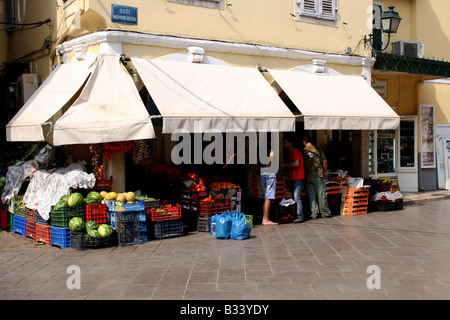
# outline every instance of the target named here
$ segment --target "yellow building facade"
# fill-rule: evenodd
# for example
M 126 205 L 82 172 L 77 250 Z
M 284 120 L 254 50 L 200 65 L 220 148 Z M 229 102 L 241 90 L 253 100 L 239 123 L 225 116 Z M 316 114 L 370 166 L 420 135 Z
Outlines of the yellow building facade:
M 440 78 L 433 75 L 418 75 L 405 72 L 377 69 L 376 58 L 365 39 L 372 33 L 377 16 L 376 5 L 384 11 L 392 4 L 403 18 L 398 32 L 391 37 L 391 44 L 385 52 L 390 52 L 392 43 L 403 40 L 424 42 L 425 55 L 445 60 L 449 43 L 439 39 L 447 36 L 446 4 L 431 0 L 422 1 L 396 0 L 389 1 L 311 0 L 251 0 L 243 1 L 221 0 L 202 0 L 106 1 L 95 0 L 21 1 L 6 1 L 17 9 L 25 10 L 23 24 L 51 21 L 29 30 L 18 25 L 0 34 L 0 65 L 26 63 L 30 74 L 36 74 L 38 85 L 45 80 L 56 65 L 93 58 L 99 55 L 121 55 L 125 58 L 138 58 L 185 62 L 191 62 L 199 57 L 206 64 L 259 69 L 286 103 L 292 102 L 278 83 L 267 70 L 299 70 L 312 73 L 322 72 L 363 78 L 374 87 L 388 105 L 404 119 L 413 121 L 415 138 L 414 167 L 400 171 L 400 128 L 391 131 L 395 138 L 391 146 L 394 154 L 389 172 L 379 166 L 376 155 L 371 151 L 379 141 L 377 132 L 350 127 L 309 128 L 316 142 L 328 152 L 333 168 L 340 169 L 338 159 L 351 159 L 345 168 L 354 176 L 372 177 L 398 176 L 402 188 L 415 179 L 418 190 L 422 175 L 418 157 L 421 151 L 419 124 L 420 105 L 434 105 L 436 111 L 435 124 L 446 124 L 446 112 L 441 106 L 444 95 L 432 95 L 433 91 L 445 90 L 446 84 L 425 81 Z M 156 139 L 152 142 L 155 160 L 170 162 L 170 136 L 162 134 L 162 129 L 155 124 Z M 302 112 L 297 112 L 297 127 L 303 132 Z M 134 74 L 133 63 L 128 62 L 130 74 Z M 419 28 L 425 20 L 431 28 Z M 138 89 L 144 85 L 137 81 Z M 366 104 L 361 98 L 361 108 Z M 430 173 L 425 169 L 425 177 Z
M 401 191 L 410 191 L 443 189 L 449 187 L 447 142 L 449 119 L 449 107 L 446 100 L 450 91 L 450 87 L 446 79 L 450 75 L 448 61 L 450 57 L 450 28 L 448 16 L 450 2 L 432 0 L 422 1 L 398 0 L 396 1 L 374 1 L 374 13 L 378 10 L 385 11 L 389 5 L 393 5 L 402 18 L 398 31 L 391 36 L 390 43 L 383 53 L 378 54 L 372 75 L 372 82 L 385 100 L 402 118 L 400 126 L 395 132 L 389 132 L 391 139 L 385 139 L 386 132 L 372 132 L 371 160 L 370 174 L 376 177 L 385 177 L 394 176 L 398 179 Z M 383 148 L 383 143 L 393 147 L 394 152 L 387 154 Z M 384 34 L 383 45 L 387 43 L 387 34 Z

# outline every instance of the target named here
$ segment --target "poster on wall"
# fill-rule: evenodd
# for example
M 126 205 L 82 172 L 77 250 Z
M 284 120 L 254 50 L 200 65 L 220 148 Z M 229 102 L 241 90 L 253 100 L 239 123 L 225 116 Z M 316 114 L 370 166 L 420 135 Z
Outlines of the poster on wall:
M 434 105 L 420 105 L 420 116 L 421 138 L 421 164 L 422 168 L 436 168 L 435 157 L 435 151 L 434 128 Z

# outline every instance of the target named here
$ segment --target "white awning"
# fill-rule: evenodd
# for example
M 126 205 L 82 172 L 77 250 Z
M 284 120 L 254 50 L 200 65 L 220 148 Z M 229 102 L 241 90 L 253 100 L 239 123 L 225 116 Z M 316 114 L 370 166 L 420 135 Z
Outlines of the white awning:
M 132 61 L 156 105 L 163 119 L 163 133 L 171 133 L 178 129 L 184 129 L 190 132 L 203 132 L 209 129 L 217 130 L 223 132 L 228 130 L 235 131 L 263 130 L 295 131 L 295 117 L 256 68 L 233 67 L 229 66 L 131 58 Z
M 290 71 L 268 70 L 279 85 L 296 106 L 304 117 L 304 129 L 323 130 L 331 129 L 354 130 L 393 129 L 398 127 L 400 118 L 396 113 L 361 76 L 314 74 L 302 71 Z
M 90 74 L 93 61 L 87 61 L 80 62 L 75 62 L 58 65 L 37 90 L 22 107 L 6 126 L 6 133 L 7 141 L 45 141 L 41 124 L 55 119 L 62 115 L 62 108 L 67 105 L 80 89 L 83 85 Z
M 146 139 L 155 138 L 154 129 L 149 115 L 140 97 L 132 78 L 122 65 L 119 56 L 107 56 L 99 55 L 94 70 L 79 97 L 63 116 L 54 123 L 53 142 L 54 146 L 72 144 L 87 144 Z

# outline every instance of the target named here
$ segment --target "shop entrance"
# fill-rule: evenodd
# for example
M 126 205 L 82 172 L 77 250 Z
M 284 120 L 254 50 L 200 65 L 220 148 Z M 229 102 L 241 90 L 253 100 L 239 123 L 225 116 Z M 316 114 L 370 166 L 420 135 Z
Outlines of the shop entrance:
M 450 136 L 437 136 L 437 151 L 438 173 L 438 183 L 439 189 L 445 189 L 450 190 Z

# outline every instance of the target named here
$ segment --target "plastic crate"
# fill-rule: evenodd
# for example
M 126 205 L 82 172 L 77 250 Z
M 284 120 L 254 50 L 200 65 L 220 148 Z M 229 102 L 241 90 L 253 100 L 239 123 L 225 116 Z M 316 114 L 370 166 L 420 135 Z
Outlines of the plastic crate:
M 247 220 L 247 222 L 252 229 L 253 227 L 253 215 L 245 215 Z
M 20 216 L 14 215 L 14 222 L 13 231 L 14 233 L 18 233 L 25 237 L 26 233 L 26 218 Z
M 36 211 L 36 220 L 37 224 L 50 225 L 50 216 L 48 220 L 45 220 L 39 213 L 39 211 Z
M 345 190 L 344 196 L 349 197 L 362 197 L 369 196 L 369 187 L 346 187 Z
M 26 208 L 26 219 L 29 220 L 36 221 L 36 210 L 34 209 Z
M 11 223 L 11 216 L 10 212 L 5 209 L 4 209 L 3 205 L 1 206 L 0 207 L 0 224 L 1 228 L 5 230 L 9 230 Z
M 175 220 L 180 219 L 182 215 L 181 210 L 182 208 L 180 204 L 172 205 L 169 204 L 165 206 L 161 206 L 158 208 L 153 208 L 149 211 L 147 211 L 147 215 L 150 219 L 147 218 L 148 220 L 153 221 L 158 221 Z
M 160 205 L 160 201 L 159 199 L 151 200 L 147 200 L 144 198 L 136 197 L 137 200 L 143 199 L 144 201 L 145 211 L 149 210 L 153 208 L 158 208 Z
M 50 224 L 51 226 L 62 227 L 68 227 L 69 223 L 70 220 L 74 217 L 79 217 L 85 220 L 85 206 L 83 205 L 78 205 L 80 206 L 67 207 L 63 207 L 57 210 L 54 209 L 54 206 L 51 207 L 50 218 Z
M 14 202 L 13 205 L 13 211 L 14 215 L 21 217 L 26 218 L 26 209 L 25 207 L 21 208 L 18 206 L 16 202 Z
M 108 223 L 108 208 L 106 204 L 88 204 L 90 205 L 85 205 L 85 220 L 88 221 L 94 221 L 98 224 L 103 224 Z
M 103 191 L 108 191 L 112 189 L 113 182 L 113 178 L 114 177 L 110 176 L 110 179 L 97 179 L 94 188 L 94 190 Z
M 368 207 L 366 206 L 363 206 L 359 207 L 345 208 L 341 209 L 341 215 L 348 216 L 364 214 L 367 214 L 368 210 Z
M 36 221 L 34 221 L 30 219 L 26 219 L 26 231 L 25 236 L 33 239 L 34 241 L 36 238 Z
M 108 236 L 104 237 L 93 237 L 86 233 L 82 232 L 71 232 L 71 248 L 77 250 L 96 249 L 103 248 L 114 247 L 118 246 L 118 236 L 115 230 Z
M 10 223 L 9 230 L 13 231 L 14 223 L 14 214 L 10 213 Z
M 199 214 L 202 215 L 206 214 L 208 215 L 219 214 L 225 211 L 231 210 L 230 209 L 230 201 L 217 201 L 213 203 L 208 201 L 199 201 Z
M 297 218 L 297 215 L 296 204 L 293 204 L 286 207 L 287 206 L 278 206 L 277 210 L 276 211 L 276 221 L 278 224 L 291 223 Z
M 183 223 L 182 219 L 178 219 L 178 220 L 157 221 L 153 223 L 153 237 L 156 239 L 160 240 L 166 237 L 170 237 L 183 236 Z
M 215 214 L 203 214 L 199 216 L 197 222 L 197 231 L 202 232 L 210 232 L 210 225 L 211 217 Z
M 395 201 L 382 200 L 376 201 L 375 202 L 376 208 L 380 211 L 386 211 L 403 210 L 403 199 L 399 199 Z
M 142 242 L 140 239 L 140 215 L 141 211 L 115 211 L 113 217 L 114 215 L 114 221 L 115 229 L 118 235 L 118 242 L 119 246 L 124 246 L 128 245 L 141 244 Z
M 51 226 L 50 228 L 51 242 L 51 246 L 57 246 L 61 248 L 70 248 L 71 246 L 71 232 L 69 227 L 63 227 Z
M 207 197 L 207 192 L 205 191 L 193 191 L 184 189 L 182 190 L 181 191 L 181 200 L 187 200 L 194 201 L 202 199 Z
M 46 225 L 38 223 L 36 223 L 36 236 L 35 241 L 38 242 L 44 243 L 50 246 L 51 244 L 51 242 L 50 225 Z

